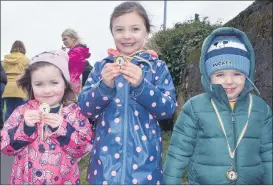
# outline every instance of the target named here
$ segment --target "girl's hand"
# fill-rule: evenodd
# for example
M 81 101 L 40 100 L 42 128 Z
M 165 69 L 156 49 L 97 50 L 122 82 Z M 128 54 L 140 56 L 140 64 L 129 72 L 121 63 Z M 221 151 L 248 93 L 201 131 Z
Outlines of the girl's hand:
M 46 124 L 52 127 L 53 128 L 59 127 L 62 123 L 63 121 L 63 117 L 58 114 L 54 113 L 44 113 L 43 116 L 43 120 L 44 124 Z
M 101 73 L 103 80 L 104 84 L 109 87 L 112 88 L 114 87 L 114 81 L 115 77 L 119 76 L 120 74 L 120 70 L 119 66 L 115 63 L 109 63 L 105 64 L 103 68 Z
M 136 87 L 141 83 L 142 79 L 142 71 L 140 67 L 130 62 L 126 62 L 128 63 L 123 63 L 123 65 L 121 67 L 121 73 L 123 73 L 123 77 L 129 82 L 130 82 L 133 87 Z
M 42 115 L 41 111 L 37 110 L 26 110 L 26 112 L 24 114 L 24 120 L 27 126 L 34 127 L 37 122 L 41 122 L 41 113 Z

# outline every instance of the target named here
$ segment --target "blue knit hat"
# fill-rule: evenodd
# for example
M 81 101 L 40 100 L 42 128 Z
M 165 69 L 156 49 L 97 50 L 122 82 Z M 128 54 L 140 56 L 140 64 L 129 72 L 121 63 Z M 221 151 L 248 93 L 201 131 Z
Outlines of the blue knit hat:
M 237 37 L 233 36 L 217 36 L 213 41 L 207 52 L 206 57 L 205 63 L 207 74 L 210 78 L 214 72 L 221 70 L 234 69 L 239 71 L 243 73 L 247 76 L 249 75 L 250 69 L 250 54 L 247 50 L 245 46 Z

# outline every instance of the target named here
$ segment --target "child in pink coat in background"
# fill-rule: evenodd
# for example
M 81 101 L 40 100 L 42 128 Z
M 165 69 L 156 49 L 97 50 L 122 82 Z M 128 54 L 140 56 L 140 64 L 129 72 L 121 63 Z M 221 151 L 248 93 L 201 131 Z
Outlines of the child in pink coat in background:
M 63 51 L 45 52 L 34 57 L 30 62 L 23 75 L 17 82 L 28 94 L 29 101 L 15 110 L 4 124 L 3 130 L 1 132 L 1 151 L 6 154 L 15 157 L 10 178 L 10 184 L 80 184 L 80 174 L 77 159 L 81 157 L 86 153 L 90 151 L 92 147 L 91 142 L 93 136 L 90 123 L 86 117 L 81 114 L 79 106 L 76 103 L 76 97 L 71 88 L 69 83 L 70 79 L 68 68 L 68 55 Z M 49 111 L 47 112 L 42 112 L 41 108 Z

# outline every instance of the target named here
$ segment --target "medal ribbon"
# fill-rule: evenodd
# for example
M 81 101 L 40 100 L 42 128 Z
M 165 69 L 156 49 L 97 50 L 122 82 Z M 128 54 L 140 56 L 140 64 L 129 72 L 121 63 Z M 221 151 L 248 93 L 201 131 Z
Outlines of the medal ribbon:
M 235 152 L 243 137 L 244 136 L 248 126 L 249 118 L 251 113 L 252 105 L 252 96 L 253 95 L 249 94 L 249 101 L 248 114 L 248 118 L 246 123 L 241 133 L 238 141 L 237 142 L 236 146 L 233 151 L 231 150 L 226 133 L 223 123 L 217 108 L 213 100 L 211 98 L 211 102 L 213 107 L 215 111 L 219 122 L 222 130 L 226 139 L 227 144 L 229 152 L 230 157 L 233 159 L 235 154 Z

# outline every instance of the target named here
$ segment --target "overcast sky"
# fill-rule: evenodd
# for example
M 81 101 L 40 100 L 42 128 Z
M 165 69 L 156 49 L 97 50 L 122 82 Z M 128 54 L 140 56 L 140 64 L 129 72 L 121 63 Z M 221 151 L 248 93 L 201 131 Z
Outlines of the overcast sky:
M 59 49 L 62 47 L 61 34 L 66 28 L 71 28 L 77 31 L 81 37 L 89 47 L 92 54 L 89 60 L 92 63 L 106 57 L 108 48 L 114 47 L 113 40 L 109 28 L 109 20 L 114 7 L 124 1 L 33 1 L 1 1 L 1 61 L 5 55 L 8 54 L 12 45 L 15 40 L 20 40 L 24 42 L 27 52 L 27 57 L 31 57 L 46 50 Z M 167 1 L 167 27 L 172 28 L 175 23 L 180 22 L 194 18 L 195 13 L 199 13 L 201 18 L 208 16 L 210 22 L 215 23 L 218 21 L 225 23 L 236 16 L 255 1 Z M 152 32 L 158 31 L 163 23 L 164 5 L 164 1 L 139 1 L 145 8 L 154 26 Z

